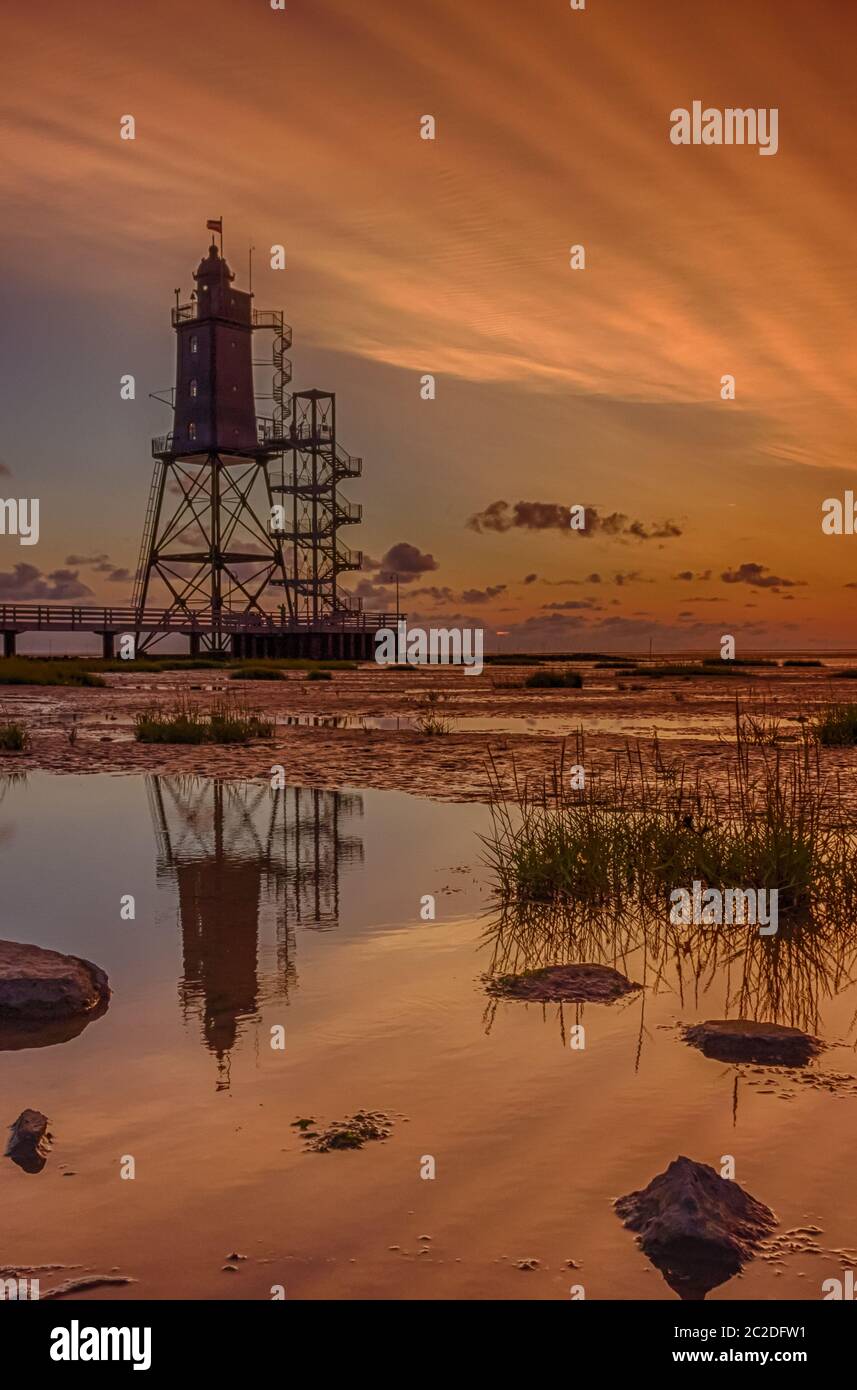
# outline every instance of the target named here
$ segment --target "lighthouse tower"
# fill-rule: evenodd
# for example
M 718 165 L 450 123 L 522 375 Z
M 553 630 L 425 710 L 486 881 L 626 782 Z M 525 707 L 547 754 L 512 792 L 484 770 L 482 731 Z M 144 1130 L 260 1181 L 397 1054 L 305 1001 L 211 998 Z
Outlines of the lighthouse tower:
M 170 401 L 174 414 L 172 430 L 151 444 L 155 462 L 132 601 L 140 620 L 136 650 L 143 651 L 186 622 L 192 649 L 240 655 L 365 655 L 371 642 L 372 616 L 361 613 L 361 603 L 339 589 L 339 574 L 361 567 L 362 556 L 341 543 L 340 529 L 360 521 L 363 509 L 340 496 L 341 481 L 360 476 L 363 461 L 344 452 L 336 438 L 335 395 L 317 389 L 289 394 L 291 331 L 280 310 L 256 310 L 251 292 L 240 290 L 220 246 L 213 240 L 194 273 L 194 291 L 184 304 L 177 289 L 171 322 L 176 334 L 176 375 Z M 253 368 L 268 367 L 270 415 L 259 417 Z M 263 361 L 253 354 L 258 331 L 271 331 L 271 357 Z M 163 615 L 159 632 L 141 621 L 153 608 Z
M 194 275 L 196 316 L 177 322 L 177 364 L 173 447 L 188 457 L 213 451 L 224 453 L 254 453 L 258 444 L 252 356 L 251 294 L 235 289 L 233 273 L 213 242 Z
M 223 620 L 242 614 L 263 614 L 262 597 L 271 584 L 278 583 L 289 593 L 282 539 L 272 527 L 272 463 L 283 450 L 288 429 L 283 419 L 283 388 L 290 367 L 282 352 L 292 339 L 281 313 L 253 311 L 251 294 L 235 288 L 235 277 L 213 240 L 194 273 L 195 288 L 188 303 L 180 304 L 178 289 L 171 320 L 176 333 L 176 382 L 172 400 L 174 418 L 171 433 L 152 441 L 154 467 L 132 604 L 140 611 L 167 598 L 167 613 L 200 622 L 203 630 L 191 643 L 217 653 L 226 652 L 229 641 Z M 253 333 L 256 328 L 274 328 L 274 348 L 280 363 L 279 419 L 257 418 L 253 378 Z M 138 637 L 137 650 L 145 650 L 158 636 Z

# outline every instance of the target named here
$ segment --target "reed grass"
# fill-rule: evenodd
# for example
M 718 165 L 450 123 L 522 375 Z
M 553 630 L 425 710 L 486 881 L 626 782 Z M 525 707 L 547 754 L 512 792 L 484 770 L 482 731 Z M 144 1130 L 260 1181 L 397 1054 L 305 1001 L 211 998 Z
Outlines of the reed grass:
M 16 721 L 0 722 L 0 751 L 5 752 L 24 751 L 29 745 L 29 736 L 25 727 Z
M 751 667 L 760 667 L 777 668 L 779 663 L 775 659 L 759 658 L 730 658 L 727 663 L 722 657 L 704 657 L 702 663 L 706 667 L 719 667 L 723 665 Z
M 683 663 L 650 666 L 640 665 L 638 669 L 639 674 L 655 679 L 666 678 L 701 678 L 705 679 L 723 677 L 733 677 L 738 673 L 734 662 L 723 661 L 710 665 Z
M 215 701 L 209 710 L 199 709 L 186 700 L 179 700 L 170 709 L 152 708 L 140 711 L 135 716 L 135 739 L 142 743 L 195 744 L 244 744 L 256 739 L 272 737 L 275 723 L 264 719 L 233 700 Z
M 638 905 L 662 912 L 673 888 L 700 880 L 705 887 L 778 889 L 780 913 L 840 912 L 852 915 L 857 909 L 857 822 L 843 801 L 838 782 L 831 782 L 822 771 L 818 747 L 807 739 L 787 753 L 777 746 L 752 747 L 736 715 L 736 744 L 723 781 L 710 784 L 680 761 L 667 765 L 656 739 L 645 755 L 640 745 L 626 750 L 603 775 L 591 774 L 581 790 L 569 791 L 566 749 L 544 785 L 536 791 L 513 775 L 508 789 L 491 759 L 491 833 L 483 838 L 498 900 L 506 905 L 541 904 Z M 578 735 L 573 763 L 584 766 L 582 735 Z
M 257 666 L 246 666 L 237 668 L 231 671 L 229 676 L 230 680 L 271 680 L 282 681 L 283 673 L 275 667 L 259 665 Z M 317 673 L 311 672 L 310 677 Z
M 93 688 L 105 687 L 106 683 L 100 676 L 85 667 L 83 663 L 71 661 L 47 661 L 36 658 L 14 657 L 0 659 L 0 685 L 74 686 Z
M 773 747 L 785 741 L 793 740 L 799 734 L 804 735 L 805 725 L 799 725 L 798 733 L 788 728 L 787 719 L 778 703 L 764 694 L 758 695 L 751 691 L 749 699 L 742 702 L 739 696 L 735 696 L 735 726 L 744 742 L 759 747 L 769 746 Z
M 449 712 L 449 699 L 443 692 L 435 689 L 429 689 L 421 694 L 417 702 L 418 710 L 414 722 L 416 731 L 427 736 L 443 736 L 452 732 L 454 724 Z
M 525 688 L 551 689 L 574 689 L 581 688 L 583 683 L 582 678 L 578 672 L 569 671 L 538 670 L 527 677 L 523 683 Z
M 815 736 L 822 746 L 852 746 L 857 744 L 857 702 L 830 702 L 822 708 L 813 725 Z
M 286 658 L 256 661 L 213 656 L 191 657 L 176 655 L 159 657 L 143 656 L 133 660 L 93 658 L 60 658 L 24 657 L 0 658 L 0 685 L 40 685 L 104 687 L 108 684 L 102 678 L 104 674 L 153 673 L 211 670 L 233 673 L 248 670 L 278 672 L 321 669 L 352 671 L 359 669 L 357 662 L 333 659 L 317 661 L 306 658 Z M 251 679 L 265 679 L 270 677 L 257 675 Z

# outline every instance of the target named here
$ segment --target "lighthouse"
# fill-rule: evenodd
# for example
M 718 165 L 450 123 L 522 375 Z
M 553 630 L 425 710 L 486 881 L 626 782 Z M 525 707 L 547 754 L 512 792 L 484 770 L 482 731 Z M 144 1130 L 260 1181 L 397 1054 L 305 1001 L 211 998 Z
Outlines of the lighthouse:
M 235 288 L 234 275 L 213 241 L 194 274 L 193 316 L 182 319 L 176 324 L 177 352 L 173 446 L 188 456 L 215 451 L 230 453 L 252 452 L 258 444 L 253 378 L 252 294 Z
M 136 648 L 139 653 L 155 645 L 167 632 L 187 631 L 192 650 L 240 656 L 331 655 L 366 658 L 383 615 L 364 614 L 361 601 L 338 587 L 340 573 L 361 568 L 362 554 L 342 544 L 341 531 L 361 520 L 362 508 L 341 496 L 340 483 L 362 474 L 362 459 L 350 456 L 337 441 L 335 393 L 315 389 L 289 392 L 291 331 L 281 310 L 256 309 L 250 290 L 241 290 L 223 252 L 221 220 L 207 224 L 221 235 L 220 247 L 213 238 L 193 273 L 194 289 L 185 303 L 178 289 L 170 320 L 176 336 L 175 385 L 166 401 L 173 410 L 172 430 L 152 441 L 154 467 L 132 600 L 139 621 Z M 262 358 L 257 338 L 271 333 L 270 357 Z M 257 413 L 257 399 L 270 402 L 266 415 Z

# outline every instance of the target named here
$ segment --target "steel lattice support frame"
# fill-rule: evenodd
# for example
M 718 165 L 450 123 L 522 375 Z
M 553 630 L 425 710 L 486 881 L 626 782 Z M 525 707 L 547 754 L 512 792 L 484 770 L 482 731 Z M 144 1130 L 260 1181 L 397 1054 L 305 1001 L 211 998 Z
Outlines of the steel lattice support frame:
M 293 611 L 314 621 L 332 613 L 348 611 L 349 606 L 338 590 L 338 576 L 342 572 L 361 568 L 362 552 L 353 552 L 338 542 L 339 527 L 360 520 L 360 511 L 339 496 L 339 483 L 343 477 L 356 476 L 360 469 L 337 444 L 335 394 L 318 390 L 293 392 L 290 443 L 291 472 L 287 473 L 284 460 L 282 481 L 272 489 L 282 496 L 285 515 L 283 527 L 276 533 L 286 544 L 290 558 L 286 592 L 292 594 Z
M 269 451 L 249 457 L 211 451 L 207 455 L 177 456 L 169 454 L 162 458 L 151 538 L 143 564 L 139 608 L 144 610 L 152 580 L 160 579 L 170 595 L 169 611 L 190 613 L 195 609 L 209 609 L 214 617 L 213 631 L 200 639 L 204 650 L 223 655 L 228 645 L 216 620 L 223 611 L 263 612 L 261 598 L 270 584 L 285 585 L 288 577 L 282 539 L 269 530 L 273 498 Z M 163 634 L 138 634 L 137 651 L 144 651 L 163 639 Z M 287 614 L 292 617 L 292 593 L 285 587 Z

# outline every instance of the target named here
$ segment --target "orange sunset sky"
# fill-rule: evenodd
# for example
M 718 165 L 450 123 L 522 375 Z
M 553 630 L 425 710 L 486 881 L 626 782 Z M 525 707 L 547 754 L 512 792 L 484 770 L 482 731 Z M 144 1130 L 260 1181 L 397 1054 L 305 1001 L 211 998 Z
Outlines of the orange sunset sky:
M 151 471 L 149 436 L 169 429 L 169 412 L 147 394 L 173 384 L 171 305 L 207 246 L 206 218 L 223 216 L 225 253 L 243 286 L 252 242 L 256 305 L 283 308 L 294 332 L 294 386 L 336 390 L 342 444 L 364 458 L 364 478 L 344 490 L 364 507 L 365 522 L 346 537 L 368 557 L 365 571 L 344 581 L 373 607 L 393 606 L 384 571 L 395 562 L 410 619 L 476 622 L 511 648 L 718 650 L 720 633 L 733 633 L 741 649 L 857 647 L 857 537 L 822 534 L 821 502 L 857 486 L 855 462 L 855 6 L 845 0 L 732 0 L 704 7 L 677 0 L 587 0 L 584 12 L 561 0 L 364 0 L 287 0 L 282 12 L 265 0 L 46 1 L 4 13 L 4 81 L 0 90 L 4 365 L 0 495 L 41 499 L 41 540 L 33 547 L 0 535 L 0 599 L 127 602 Z M 779 108 L 779 150 L 672 145 L 669 112 L 697 100 L 710 107 Z M 571 532 L 563 508 L 593 508 L 590 534 Z M 137 400 L 119 400 L 121 374 L 136 375 Z M 287 269 L 269 269 L 268 247 L 285 245 Z M 586 246 L 586 270 L 569 268 L 570 245 Z M 437 400 L 420 399 L 422 374 L 436 375 Z M 436 117 L 436 140 L 419 139 L 422 115 Z M 720 400 L 720 378 L 735 376 L 736 400 Z M 136 140 L 118 138 L 124 114 L 135 116 Z

